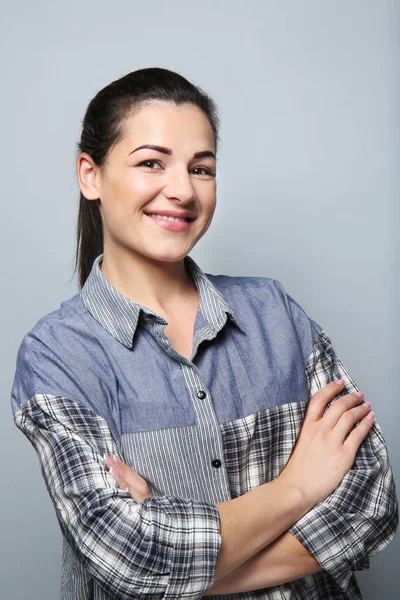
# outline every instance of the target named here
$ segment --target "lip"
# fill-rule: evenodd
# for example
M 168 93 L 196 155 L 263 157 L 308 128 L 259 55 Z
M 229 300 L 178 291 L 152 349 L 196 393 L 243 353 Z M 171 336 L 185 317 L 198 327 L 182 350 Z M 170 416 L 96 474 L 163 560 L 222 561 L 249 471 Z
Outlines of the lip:
M 195 219 L 195 215 L 191 212 L 187 211 L 183 211 L 163 210 L 150 210 L 152 211 L 148 211 L 145 213 L 148 217 L 150 213 L 151 214 L 160 214 L 160 215 L 172 217 L 177 218 L 187 218 L 191 221 Z
M 145 213 L 148 218 L 156 224 L 165 229 L 170 231 L 181 232 L 188 230 L 190 226 L 191 221 L 171 221 L 164 219 L 150 216 Z M 165 214 L 163 213 L 155 213 L 158 214 Z M 173 215 L 166 215 L 169 216 L 175 216 Z

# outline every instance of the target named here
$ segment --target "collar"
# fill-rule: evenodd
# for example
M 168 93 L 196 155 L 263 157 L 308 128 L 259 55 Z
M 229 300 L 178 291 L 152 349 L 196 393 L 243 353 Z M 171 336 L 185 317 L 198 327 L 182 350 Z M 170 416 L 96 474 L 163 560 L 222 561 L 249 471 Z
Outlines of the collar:
M 167 324 L 166 320 L 145 306 L 139 305 L 116 290 L 106 278 L 101 270 L 101 266 L 104 252 L 95 258 L 89 275 L 80 293 L 84 305 L 96 320 L 115 338 L 128 348 L 132 348 L 134 335 L 137 328 L 138 319 L 141 312 L 160 323 Z M 221 293 L 191 257 L 185 256 L 185 264 L 195 284 L 199 294 L 199 310 L 204 318 L 215 332 L 219 331 L 227 321 L 227 315 L 235 325 L 244 332 L 245 331 Z

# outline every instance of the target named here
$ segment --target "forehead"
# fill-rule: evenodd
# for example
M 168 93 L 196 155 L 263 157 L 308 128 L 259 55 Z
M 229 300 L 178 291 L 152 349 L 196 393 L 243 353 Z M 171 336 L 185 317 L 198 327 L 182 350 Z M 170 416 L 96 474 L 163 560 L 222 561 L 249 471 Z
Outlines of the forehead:
M 208 118 L 201 109 L 194 105 L 190 104 L 177 105 L 169 102 L 151 102 L 143 105 L 132 115 L 128 116 L 123 123 L 121 145 L 126 146 L 146 144 L 157 144 L 171 147 L 176 146 L 186 147 L 190 150 L 215 150 L 215 145 L 213 131 Z

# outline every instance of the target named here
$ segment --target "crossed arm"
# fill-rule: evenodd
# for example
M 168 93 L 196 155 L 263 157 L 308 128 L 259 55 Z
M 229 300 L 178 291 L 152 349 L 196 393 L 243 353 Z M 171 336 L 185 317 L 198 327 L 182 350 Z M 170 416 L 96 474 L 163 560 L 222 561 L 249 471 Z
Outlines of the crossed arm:
M 286 531 L 269 545 L 227 575 L 216 581 L 208 591 L 206 595 L 228 594 L 248 591 L 282 584 L 318 572 L 321 568 L 318 562 L 290 532 Z M 105 455 L 105 459 L 111 474 L 121 488 L 129 492 L 133 499 L 140 502 L 151 495 L 147 482 L 127 465 L 117 456 L 113 457 Z
M 27 353 L 24 374 L 13 391 L 14 420 L 38 451 L 43 475 L 63 532 L 91 576 L 113 598 L 135 598 L 145 593 L 154 598 L 175 597 L 199 598 L 205 593 L 221 593 L 221 586 L 226 591 L 236 585 L 254 589 L 301 577 L 318 569 L 326 570 L 345 589 L 352 570 L 368 566 L 368 556 L 384 547 L 394 535 L 398 519 L 396 496 L 385 445 L 378 426 L 364 416 L 370 412 L 354 393 L 336 403 L 322 416 L 327 404 L 323 391 L 319 401 L 310 400 L 307 410 L 313 413 L 307 427 L 302 426 L 295 448 L 276 485 L 274 481 L 261 485 L 240 497 L 217 505 L 167 496 L 134 502 L 123 486 L 118 489 L 104 466 L 102 455 L 116 453 L 116 446 L 106 421 L 79 403 L 61 396 L 35 393 L 36 388 L 45 386 L 36 373 L 27 378 L 33 364 L 41 364 Z M 343 388 L 331 382 L 331 400 Z M 321 374 L 315 378 L 321 386 Z M 346 391 L 355 391 L 346 384 Z
M 208 590 L 207 595 L 228 594 L 249 591 L 273 586 L 289 582 L 320 571 L 321 567 L 317 561 L 291 533 L 287 531 L 265 548 L 227 576 L 214 583 L 212 587 Z
M 217 577 L 207 593 L 209 595 L 248 591 L 272 586 L 302 578 L 322 570 L 329 574 L 341 589 L 346 591 L 353 570 L 369 568 L 369 557 L 384 548 L 394 536 L 398 525 L 398 507 L 395 488 L 385 442 L 378 424 L 374 423 L 367 436 L 359 447 L 350 470 L 325 498 L 316 502 L 314 506 L 278 537 L 237 567 L 227 576 Z M 311 397 L 334 376 L 343 378 L 345 382 L 344 392 L 355 393 L 358 389 L 340 359 L 335 355 L 328 336 L 322 335 L 309 362 L 307 373 Z M 136 493 L 143 494 L 149 493 L 145 480 L 135 479 Z M 113 469 L 115 475 L 122 476 L 121 483 L 123 488 L 128 487 L 120 465 L 116 464 Z M 330 470 L 326 463 L 326 472 Z

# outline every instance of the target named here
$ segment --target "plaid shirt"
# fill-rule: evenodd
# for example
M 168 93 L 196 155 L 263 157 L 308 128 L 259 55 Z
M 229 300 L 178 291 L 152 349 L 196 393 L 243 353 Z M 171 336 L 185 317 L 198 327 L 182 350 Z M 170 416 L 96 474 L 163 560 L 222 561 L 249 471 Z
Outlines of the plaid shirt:
M 213 583 L 221 541 L 219 515 L 216 504 L 239 496 L 278 476 L 288 459 L 302 423 L 307 402 L 318 389 L 334 379 L 345 378 L 345 394 L 358 389 L 333 348 L 326 332 L 312 321 L 276 280 L 262 277 L 235 277 L 205 274 L 189 256 L 184 260 L 200 295 L 194 330 L 193 351 L 190 361 L 174 350 L 163 330 L 167 321 L 119 293 L 102 274 L 99 254 L 81 292 L 62 303 L 59 309 L 41 318 L 20 344 L 12 393 L 13 420 L 32 443 L 39 457 L 42 473 L 63 534 L 61 598 L 66 600 L 202 598 Z M 369 567 L 369 556 L 384 548 L 394 536 L 398 522 L 398 506 L 386 446 L 379 426 L 375 424 L 357 453 L 353 467 L 336 490 L 289 529 L 318 561 L 322 571 L 297 581 L 252 592 L 219 597 L 253 599 L 355 600 L 361 598 L 353 571 Z M 115 453 L 148 481 L 153 496 L 138 504 L 110 476 L 102 455 Z

